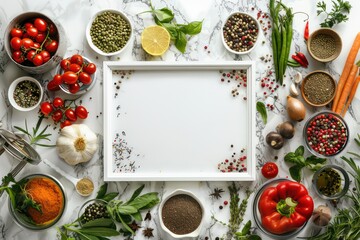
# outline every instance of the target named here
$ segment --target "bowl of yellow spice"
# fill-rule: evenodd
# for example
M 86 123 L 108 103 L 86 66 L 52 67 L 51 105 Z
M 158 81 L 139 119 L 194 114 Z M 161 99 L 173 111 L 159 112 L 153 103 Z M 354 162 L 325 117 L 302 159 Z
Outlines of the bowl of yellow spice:
M 63 215 L 66 203 L 66 199 L 64 189 L 60 182 L 55 178 L 49 175 L 41 174 L 33 174 L 25 177 L 18 181 L 14 181 L 11 187 L 7 187 L 7 191 L 12 191 L 13 196 L 9 198 L 9 206 L 10 214 L 16 223 L 21 227 L 31 230 L 44 230 L 56 224 Z

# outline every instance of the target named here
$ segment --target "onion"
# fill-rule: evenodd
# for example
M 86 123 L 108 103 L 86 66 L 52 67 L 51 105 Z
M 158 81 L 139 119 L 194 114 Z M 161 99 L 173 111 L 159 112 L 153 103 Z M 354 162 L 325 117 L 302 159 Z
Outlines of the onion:
M 287 112 L 290 119 L 294 121 L 301 121 L 305 118 L 306 112 L 305 106 L 304 106 L 302 102 L 297 99 L 290 96 L 287 96 Z

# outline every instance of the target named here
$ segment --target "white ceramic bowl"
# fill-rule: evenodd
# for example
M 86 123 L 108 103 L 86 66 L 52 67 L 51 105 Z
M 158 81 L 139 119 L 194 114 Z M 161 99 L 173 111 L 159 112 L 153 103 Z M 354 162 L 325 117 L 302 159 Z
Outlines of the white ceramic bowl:
M 234 12 L 228 16 L 224 22 L 224 23 L 221 30 L 221 36 L 224 47 L 230 52 L 236 54 L 247 54 L 251 52 L 256 46 L 259 41 L 260 29 L 261 29 L 260 26 L 259 22 L 252 16 L 244 12 Z M 257 36 L 257 38 L 253 45 L 249 50 L 245 51 L 236 51 L 230 48 L 226 42 L 225 41 L 223 30 L 226 25 L 226 24 L 230 17 L 237 14 L 239 14 L 247 16 L 251 18 L 255 23 L 258 29 Z
M 131 22 L 127 16 L 122 12 L 114 9 L 106 9 L 96 13 L 90 20 L 86 28 L 86 38 L 88 43 L 93 50 L 97 53 L 103 56 L 112 56 L 116 55 L 120 53 L 128 46 L 131 41 L 133 33 L 133 30 Z M 128 40 L 126 44 L 119 50 L 115 52 L 108 53 L 104 52 L 94 45 L 91 38 L 90 31 L 92 24 L 96 17 L 105 12 L 107 12 L 107 11 L 118 14 L 130 25 L 130 35 Z
M 43 96 L 43 89 L 39 81 L 31 77 L 27 76 L 23 76 L 14 80 L 10 85 L 8 91 L 8 98 L 11 105 L 16 109 L 20 111 L 29 111 L 33 110 L 39 106 L 42 100 Z M 24 82 L 22 81 L 30 81 L 36 84 L 40 91 L 39 101 L 34 105 L 30 107 L 26 108 L 19 106 L 16 102 L 13 96 L 16 87 L 20 82 Z
M 202 203 L 192 192 L 185 190 L 181 189 L 177 189 L 164 198 L 163 199 L 160 204 L 159 209 L 159 215 L 160 225 L 163 231 L 164 231 L 168 234 L 173 238 L 180 239 L 190 238 L 195 238 L 199 236 L 205 217 L 204 205 Z M 195 199 L 199 204 L 202 210 L 202 217 L 201 221 L 199 225 L 194 231 L 187 234 L 185 234 L 179 235 L 172 232 L 165 226 L 163 221 L 162 218 L 162 211 L 163 207 L 167 200 L 176 195 L 182 195 L 180 194 L 184 194 L 189 196 Z

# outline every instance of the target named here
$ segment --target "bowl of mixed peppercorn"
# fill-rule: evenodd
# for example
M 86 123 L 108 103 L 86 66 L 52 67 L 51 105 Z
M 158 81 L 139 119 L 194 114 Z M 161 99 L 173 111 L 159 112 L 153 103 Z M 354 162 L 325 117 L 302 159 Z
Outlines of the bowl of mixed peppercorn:
M 43 97 L 43 89 L 39 81 L 33 78 L 28 76 L 24 76 L 16 79 L 10 84 L 8 91 L 8 98 L 11 105 L 16 109 L 20 111 L 29 111 L 33 110 L 38 107 Z
M 222 41 L 226 49 L 232 53 L 237 54 L 247 54 L 251 52 L 255 47 L 258 41 L 259 36 L 259 32 L 260 26 L 258 22 L 255 18 L 248 14 L 243 12 L 234 12 L 226 19 L 222 28 Z

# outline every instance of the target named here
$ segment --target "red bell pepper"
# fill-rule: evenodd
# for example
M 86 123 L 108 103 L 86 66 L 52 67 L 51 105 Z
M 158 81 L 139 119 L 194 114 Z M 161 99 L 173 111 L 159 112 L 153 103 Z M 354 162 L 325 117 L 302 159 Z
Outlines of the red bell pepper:
M 314 203 L 306 188 L 301 183 L 290 181 L 285 181 L 280 183 L 275 187 L 269 187 L 263 192 L 259 200 L 258 206 L 261 217 L 262 225 L 269 232 L 276 234 L 282 234 L 293 231 L 301 227 L 312 215 L 314 207 Z

